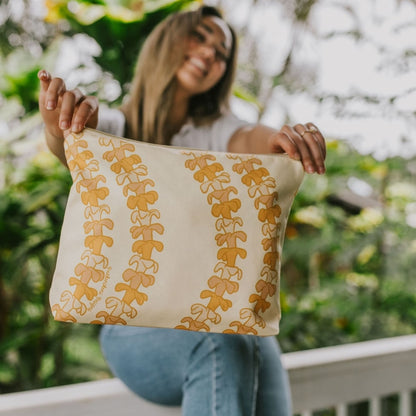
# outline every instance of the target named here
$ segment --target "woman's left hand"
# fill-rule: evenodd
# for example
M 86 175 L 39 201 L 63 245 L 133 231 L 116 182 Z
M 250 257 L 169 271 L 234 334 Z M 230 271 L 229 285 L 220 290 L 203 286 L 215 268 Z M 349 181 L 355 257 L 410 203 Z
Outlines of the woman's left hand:
M 325 173 L 326 144 L 323 136 L 318 128 L 315 124 L 310 122 L 303 124 L 298 124 L 293 127 L 285 125 L 279 130 L 269 136 L 267 145 L 270 153 L 286 153 L 291 157 L 302 162 L 304 168 L 307 173 L 317 173 L 321 174 Z
M 237 130 L 230 139 L 227 150 L 236 153 L 251 153 L 255 154 L 274 153 L 287 153 L 289 157 L 301 161 L 306 172 L 324 174 L 325 170 L 326 146 L 324 137 L 316 125 L 310 122 L 303 124 L 298 124 L 293 127 L 285 125 L 279 130 L 263 125 L 259 124 L 252 126 L 247 126 Z

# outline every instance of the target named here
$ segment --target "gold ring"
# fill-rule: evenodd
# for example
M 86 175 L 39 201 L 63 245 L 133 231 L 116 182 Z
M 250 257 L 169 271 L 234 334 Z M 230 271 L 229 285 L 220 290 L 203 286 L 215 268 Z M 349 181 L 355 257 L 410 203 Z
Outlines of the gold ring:
M 317 132 L 317 129 L 313 128 L 308 128 L 310 129 L 305 129 L 301 134 L 300 132 L 300 136 L 303 138 L 306 133 L 310 133 L 312 134 Z

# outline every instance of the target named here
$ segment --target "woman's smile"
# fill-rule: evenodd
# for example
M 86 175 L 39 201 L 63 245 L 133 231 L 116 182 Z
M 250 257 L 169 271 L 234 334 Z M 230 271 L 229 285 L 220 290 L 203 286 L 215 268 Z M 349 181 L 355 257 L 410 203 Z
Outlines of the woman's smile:
M 209 72 L 209 68 L 207 64 L 202 59 L 195 56 L 191 56 L 186 59 L 186 62 L 192 66 L 192 67 L 197 69 L 197 70 L 202 76 L 206 76 Z
M 186 95 L 190 96 L 208 91 L 219 81 L 224 74 L 227 67 L 227 61 L 232 40 L 232 35 L 225 23 L 220 19 L 212 17 L 204 17 L 201 23 L 189 34 L 185 48 L 184 61 L 182 65 L 178 70 L 176 76 L 178 83 L 178 87 L 177 91 L 182 90 Z

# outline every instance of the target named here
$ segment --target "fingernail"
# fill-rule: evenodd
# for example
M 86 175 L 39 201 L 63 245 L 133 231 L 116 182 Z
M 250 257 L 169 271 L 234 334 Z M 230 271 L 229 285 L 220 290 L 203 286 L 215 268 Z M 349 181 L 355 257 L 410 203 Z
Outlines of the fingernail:
M 72 127 L 71 131 L 74 132 L 80 132 L 82 130 L 82 126 L 79 124 L 74 124 Z
M 60 126 L 61 129 L 64 130 L 68 129 L 69 127 L 69 123 L 66 121 L 61 121 Z
M 306 168 L 306 171 L 309 173 L 313 173 L 315 172 L 314 168 L 310 165 L 309 164 Z
M 49 110 L 53 110 L 54 108 L 54 102 L 52 101 L 47 101 L 46 105 L 46 109 Z

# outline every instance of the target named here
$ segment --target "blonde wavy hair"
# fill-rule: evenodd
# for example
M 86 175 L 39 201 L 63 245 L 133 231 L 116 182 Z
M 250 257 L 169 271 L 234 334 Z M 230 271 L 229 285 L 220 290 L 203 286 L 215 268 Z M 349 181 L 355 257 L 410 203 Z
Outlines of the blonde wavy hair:
M 145 42 L 139 55 L 133 79 L 130 93 L 125 103 L 120 108 L 126 118 L 126 135 L 130 138 L 147 142 L 162 144 L 169 144 L 170 139 L 167 126 L 168 115 L 171 111 L 176 83 L 175 75 L 178 69 L 182 65 L 184 57 L 184 47 L 186 38 L 205 16 L 223 17 L 215 7 L 204 6 L 195 11 L 181 12 L 173 14 L 156 26 Z M 223 112 L 229 108 L 229 100 L 236 67 L 237 44 L 234 30 L 230 27 L 232 35 L 232 46 L 225 73 L 216 85 L 208 91 L 191 98 L 188 115 L 196 125 L 208 124 L 220 116 Z

